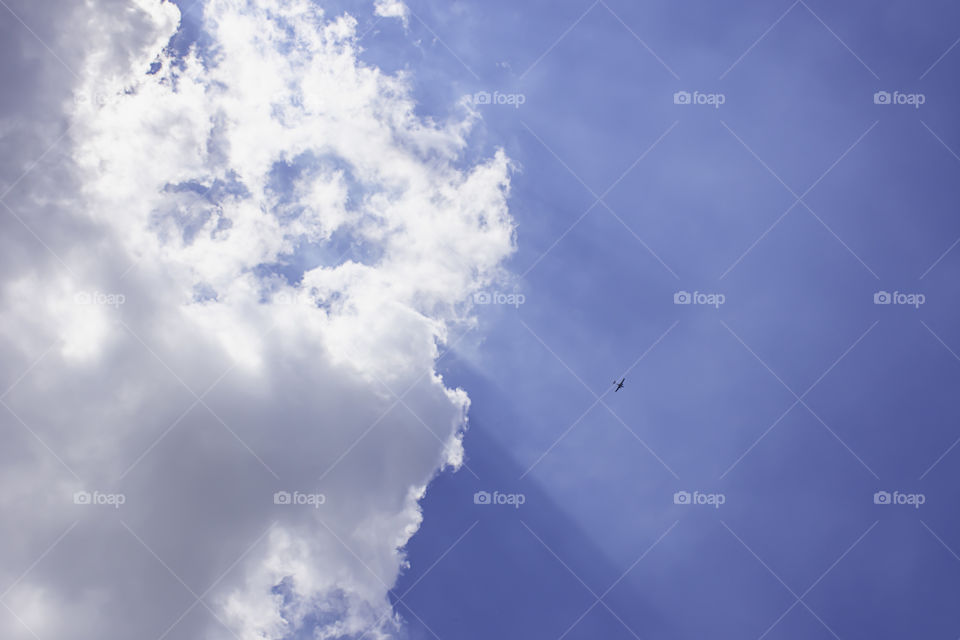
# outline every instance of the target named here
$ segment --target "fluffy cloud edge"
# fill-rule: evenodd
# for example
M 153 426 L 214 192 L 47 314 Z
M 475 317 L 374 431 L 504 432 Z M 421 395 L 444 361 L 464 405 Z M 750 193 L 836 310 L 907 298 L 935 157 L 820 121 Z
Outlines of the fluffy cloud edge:
M 175 632 L 280 639 L 309 628 L 325 637 L 369 631 L 368 637 L 389 637 L 398 627 L 386 596 L 405 561 L 402 549 L 423 520 L 418 502 L 436 472 L 461 465 L 469 398 L 463 390 L 447 388 L 433 366 L 452 329 L 470 324 L 468 296 L 494 278 L 515 244 L 508 208 L 510 162 L 502 151 L 468 169 L 455 168 L 474 114 L 440 124 L 415 116 L 408 79 L 359 63 L 354 18 L 328 18 L 311 2 L 209 1 L 204 26 L 214 46 L 182 55 L 165 48 L 177 27 L 179 13 L 173 3 L 131 0 L 136 19 L 124 22 L 108 11 L 85 16 L 86 46 L 74 52 L 80 76 L 68 106 L 70 153 L 58 168 L 71 178 L 41 198 L 34 176 L 17 192 L 15 205 L 27 224 L 36 223 L 51 206 L 75 233 L 46 235 L 47 253 L 8 264 L 0 324 L 11 380 L 28 371 L 15 385 L 5 426 L 25 436 L 7 451 L 10 473 L 43 491 L 1 495 L 11 544 L 1 561 L 6 576 L 40 553 L 54 532 L 72 527 L 45 563 L 19 580 L 9 598 L 20 619 L 1 622 L 10 637 L 29 637 L 28 629 L 64 637 L 119 637 L 164 625 L 185 595 L 168 589 L 170 574 L 198 595 L 242 552 L 242 562 L 218 580 L 203 604 L 209 618 L 183 617 Z M 276 489 L 312 490 L 320 483 L 329 495 L 323 510 L 285 509 L 267 501 Z M 72 493 L 100 487 L 130 496 L 118 514 L 63 503 Z M 150 605 L 120 590 L 135 571 Z M 126 612 L 107 623 L 97 613 L 104 602 L 124 603 Z M 68 602 L 79 602 L 71 626 L 51 619 Z M 376 14 L 406 19 L 397 2 L 379 2 Z M 348 260 L 333 256 L 328 249 L 339 241 L 354 253 Z M 196 548 L 219 549 L 206 558 Z

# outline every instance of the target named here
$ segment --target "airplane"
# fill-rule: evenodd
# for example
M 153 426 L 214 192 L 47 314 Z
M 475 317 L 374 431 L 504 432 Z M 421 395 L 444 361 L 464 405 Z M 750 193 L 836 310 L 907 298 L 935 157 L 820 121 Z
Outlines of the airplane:
M 615 392 L 619 391 L 624 385 L 625 377 L 619 382 L 619 383 L 615 381 L 612 383 L 617 386 L 616 387 Z

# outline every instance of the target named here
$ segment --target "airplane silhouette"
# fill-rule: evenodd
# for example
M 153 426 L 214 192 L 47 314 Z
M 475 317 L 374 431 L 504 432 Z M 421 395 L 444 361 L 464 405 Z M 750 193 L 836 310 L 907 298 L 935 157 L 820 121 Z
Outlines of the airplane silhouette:
M 625 377 L 619 382 L 619 383 L 615 381 L 612 383 L 617 386 L 616 387 L 615 392 L 619 391 L 624 385 Z

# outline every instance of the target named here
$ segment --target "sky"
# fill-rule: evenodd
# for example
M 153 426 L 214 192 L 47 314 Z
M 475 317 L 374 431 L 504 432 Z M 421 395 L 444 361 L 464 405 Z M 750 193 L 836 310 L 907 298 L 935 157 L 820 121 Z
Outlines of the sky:
M 951 3 L 699 2 L 487 3 L 105 0 L 91 4 L 2 0 L 0 119 L 0 328 L 1 526 L 0 628 L 8 638 L 471 639 L 960 637 L 960 482 L 956 385 L 960 383 L 958 201 L 960 13 Z

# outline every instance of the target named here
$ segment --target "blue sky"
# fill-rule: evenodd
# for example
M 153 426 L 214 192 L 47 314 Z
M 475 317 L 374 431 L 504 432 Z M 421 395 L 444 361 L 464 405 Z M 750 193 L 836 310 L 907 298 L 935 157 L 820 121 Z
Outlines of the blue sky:
M 381 639 L 602 638 L 957 638 L 960 634 L 960 411 L 955 400 L 960 378 L 960 242 L 959 11 L 952 3 L 702 2 L 586 0 L 582 3 L 362 0 L 115 0 L 1 0 L 0 129 L 0 430 L 4 435 L 0 513 L 0 636 L 14 640 L 162 638 Z
M 441 114 L 452 99 L 479 91 L 525 95 L 522 106 L 483 105 L 482 146 L 503 145 L 518 167 L 510 208 L 518 223 L 518 251 L 509 266 L 526 301 L 521 307 L 482 307 L 480 331 L 441 360 L 441 371 L 471 394 L 470 429 L 465 441 L 469 470 L 439 476 L 427 491 L 424 525 L 408 546 L 411 565 L 394 590 L 404 598 L 397 606 L 415 638 L 562 637 L 957 637 L 960 625 L 954 605 L 960 588 L 957 450 L 955 390 L 960 378 L 956 290 L 960 253 L 946 252 L 960 234 L 956 208 L 959 170 L 955 49 L 960 14 L 946 3 L 905 4 L 747 3 L 719 7 L 711 3 L 459 3 L 451 8 L 411 2 L 410 46 L 395 25 L 376 27 L 365 39 L 369 61 L 402 60 L 413 72 L 423 112 Z M 522 507 L 473 504 L 477 490 L 526 494 Z M 723 494 L 721 507 L 673 504 L 676 490 Z M 721 307 L 673 304 L 675 291 L 722 293 Z M 922 306 L 873 304 L 877 291 L 923 293 Z M 673 104 L 677 90 L 725 96 L 721 107 Z M 877 90 L 925 96 L 922 106 L 874 104 Z M 923 506 L 874 504 L 876 491 L 924 495 Z M 608 385 L 646 352 L 615 396 Z M 615 583 L 602 602 L 574 624 Z

